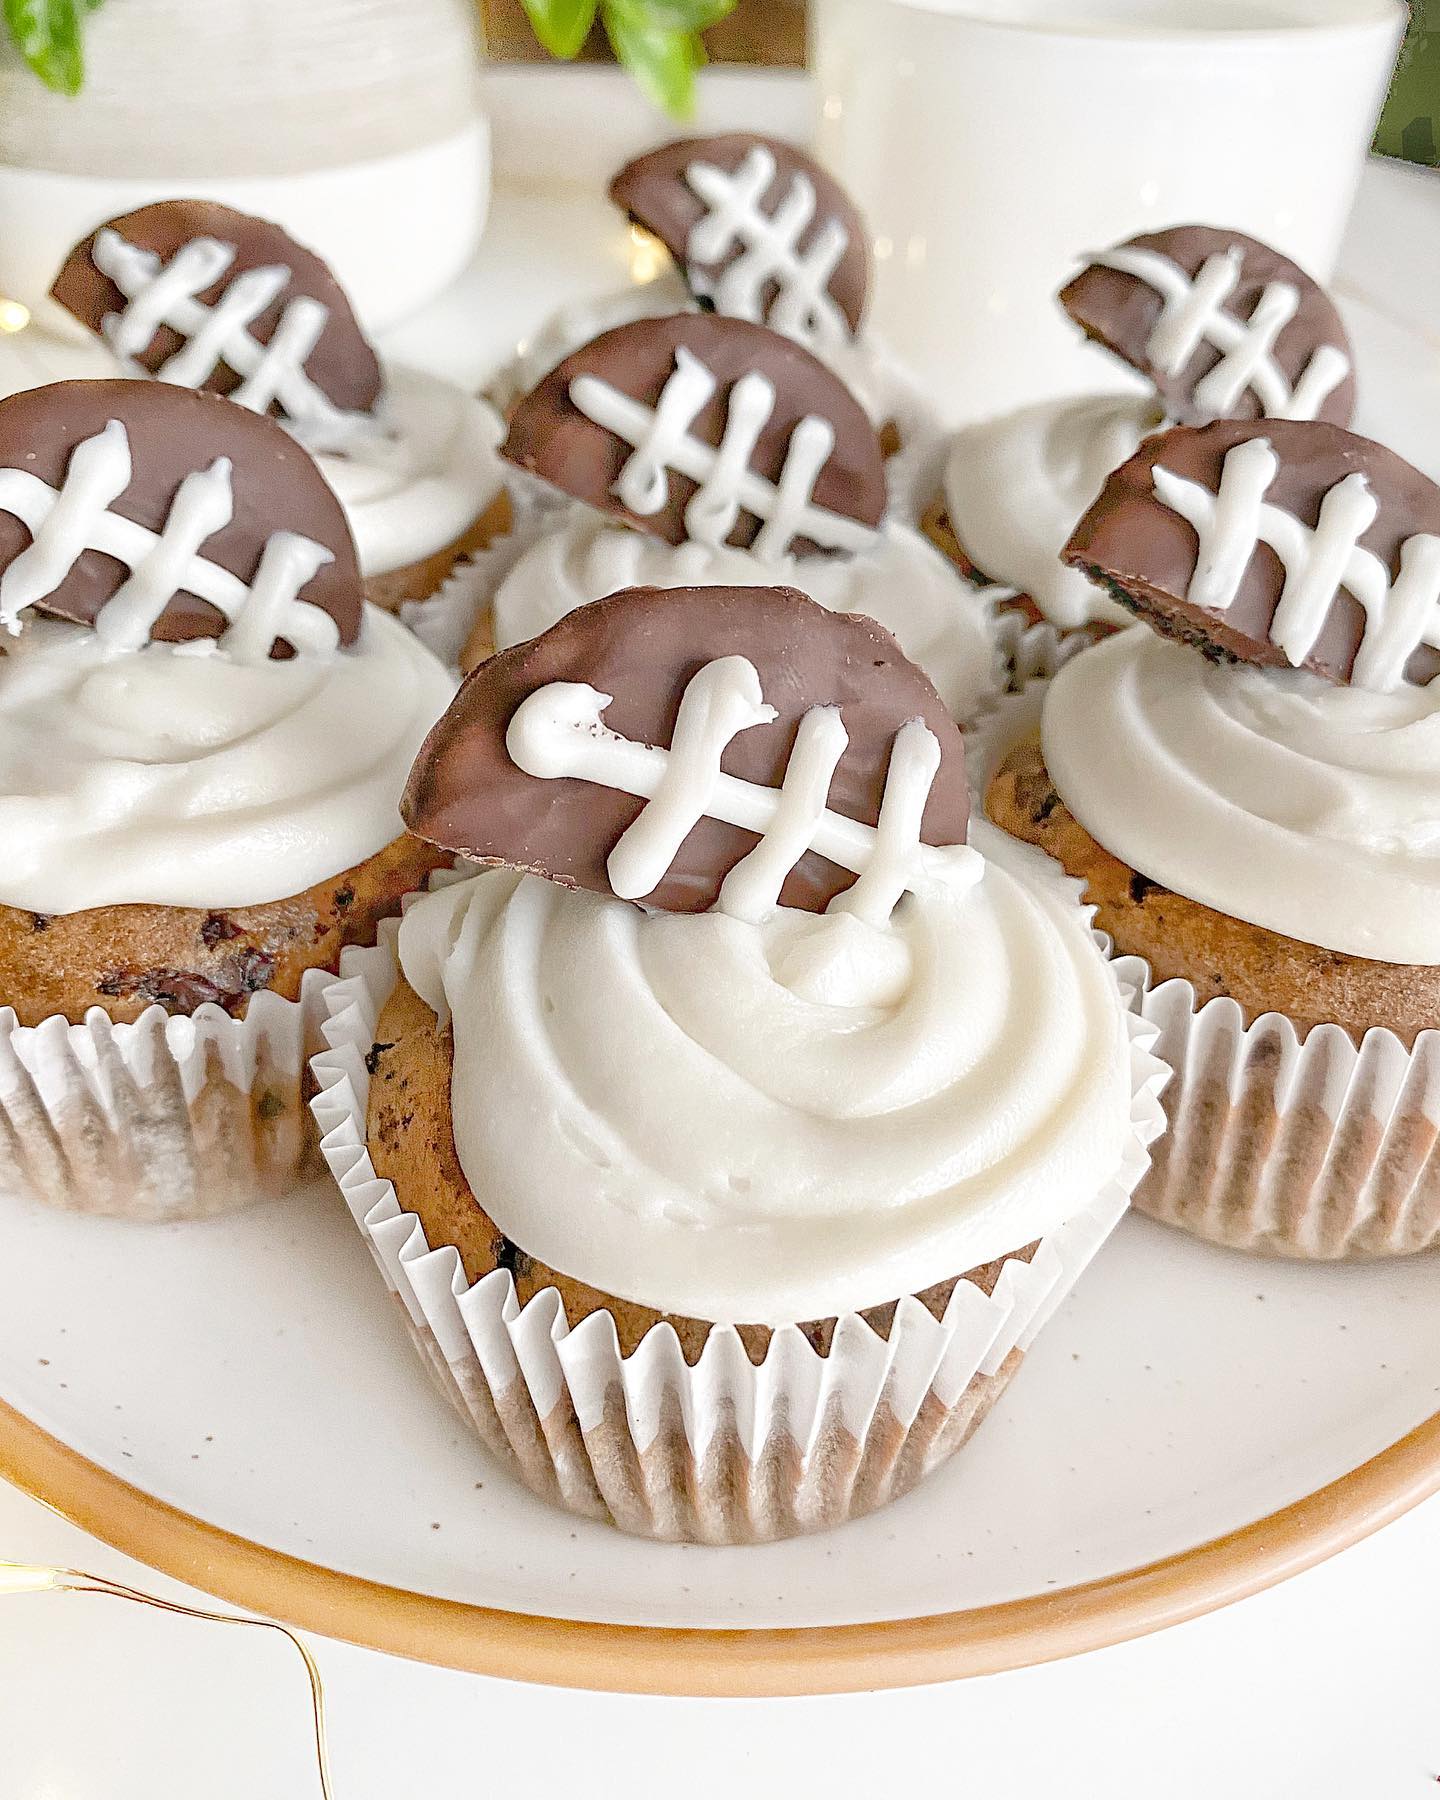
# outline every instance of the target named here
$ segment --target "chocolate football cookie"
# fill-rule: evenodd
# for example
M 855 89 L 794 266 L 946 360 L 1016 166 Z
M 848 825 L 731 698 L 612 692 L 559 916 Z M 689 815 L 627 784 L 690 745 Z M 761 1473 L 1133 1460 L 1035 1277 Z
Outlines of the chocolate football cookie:
M 323 412 L 370 413 L 383 392 L 380 366 L 343 289 L 319 257 L 296 242 L 277 224 L 211 201 L 177 199 L 155 202 L 105 222 L 71 250 L 50 291 L 54 299 L 140 373 L 224 396 L 302 427 Z
M 208 395 L 145 380 L 66 382 L 18 393 L 0 402 L 0 621 L 13 629 L 25 607 L 94 626 L 107 641 L 133 648 L 147 641 L 181 642 L 239 634 L 254 640 L 245 653 L 284 657 L 301 647 L 353 643 L 359 631 L 363 598 L 353 541 L 342 509 L 313 462 L 274 422 Z
M 928 757 L 914 830 L 927 846 L 964 845 L 969 807 L 962 734 L 924 675 L 904 658 L 894 640 L 867 618 L 831 614 L 791 588 L 630 589 L 574 611 L 540 637 L 494 656 L 474 671 L 417 758 L 401 809 L 411 832 L 468 861 L 507 864 L 567 885 L 686 913 L 713 907 L 732 872 L 755 850 L 761 792 L 796 782 L 825 801 L 812 838 L 798 844 L 778 897 L 786 905 L 818 912 L 853 886 L 860 868 L 832 860 L 818 827 L 834 815 L 872 831 L 921 727 Z M 651 788 L 645 763 L 679 784 L 702 773 L 712 758 L 733 794 L 728 816 L 705 812 L 666 836 L 670 856 L 634 859 L 660 878 L 632 886 L 620 874 Z
M 1289 258 L 1244 233 L 1192 224 L 1138 236 L 1095 255 L 1059 295 L 1060 304 L 1079 327 L 1152 383 L 1172 421 L 1196 425 L 1218 418 L 1319 420 L 1347 426 L 1355 404 L 1354 356 L 1337 308 L 1325 291 Z
M 697 300 L 718 313 L 763 323 L 816 348 L 842 341 L 859 330 L 867 296 L 869 268 L 866 232 L 857 210 L 837 182 L 813 158 L 782 140 L 744 132 L 673 141 L 628 163 L 611 182 L 610 197 L 632 221 L 657 236 L 673 256 Z
M 561 362 L 516 408 L 502 452 L 508 459 L 578 499 L 670 543 L 733 544 L 765 557 L 852 552 L 868 549 L 886 509 L 884 458 L 874 428 L 835 375 L 800 345 L 744 320 L 683 313 L 609 330 Z
M 1383 689 L 1408 681 L 1424 684 L 1440 672 L 1440 488 L 1388 448 L 1331 425 L 1270 420 L 1175 429 L 1151 439 L 1114 474 L 1074 531 L 1063 557 L 1163 633 L 1193 644 L 1204 654 L 1277 667 L 1303 667 L 1336 682 Z
M 158 201 L 106 222 L 69 251 L 51 292 L 110 352 L 115 374 L 224 397 L 240 410 L 272 417 L 317 458 L 348 519 L 369 600 L 392 611 L 434 595 L 461 557 L 485 546 L 509 525 L 509 509 L 496 449 L 503 433 L 499 418 L 484 401 L 436 375 L 403 366 L 382 367 L 341 284 L 319 258 L 266 219 L 202 200 L 179 198 Z M 64 373 L 68 347 L 52 356 Z

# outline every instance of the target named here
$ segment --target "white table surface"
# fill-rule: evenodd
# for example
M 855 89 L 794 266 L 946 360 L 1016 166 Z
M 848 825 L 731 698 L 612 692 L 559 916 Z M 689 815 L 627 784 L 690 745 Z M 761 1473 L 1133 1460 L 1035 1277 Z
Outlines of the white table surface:
M 451 1673 L 312 1638 L 327 1689 L 336 1800 L 427 1800 L 442 1794 L 612 1800 L 735 1800 L 735 1795 L 882 1796 L 900 1789 L 989 1800 L 1427 1800 L 1440 1774 L 1440 1498 L 1329 1563 L 1246 1602 L 1168 1632 L 1063 1663 L 926 1689 L 784 1701 L 663 1700 L 552 1690 Z M 305 1683 L 298 1659 L 280 1637 L 176 1619 L 109 1598 L 56 1594 L 0 1596 L 0 1797 L 15 1800 L 301 1800 L 316 1794 Z M 170 1596 L 187 1591 L 110 1551 L 16 1491 L 0 1485 L 0 1558 L 79 1565 Z
M 326 1684 L 337 1800 L 426 1800 L 447 1792 L 642 1800 L 679 1790 L 692 1800 L 735 1796 L 893 1794 L 900 1784 L 983 1800 L 1426 1800 L 1440 1785 L 1440 1497 L 1335 1560 L 1247 1602 L 1169 1632 L 1060 1664 L 928 1689 L 786 1701 L 655 1700 L 528 1687 L 428 1668 L 331 1642 L 312 1640 Z M 307 1693 L 299 1661 L 279 1637 L 175 1619 L 108 1598 L 51 1594 L 0 1596 L 0 1800 L 301 1800 L 316 1793 Z M 506 208 L 494 222 L 477 268 L 428 327 L 394 333 L 390 353 L 480 378 L 547 299 L 572 293 L 577 260 L 601 269 L 608 225 L 600 202 L 559 260 L 529 259 L 525 314 L 486 278 L 485 265 L 533 248 L 536 199 Z M 0 1482 L 0 1560 L 78 1565 L 172 1597 L 188 1591 L 129 1561 Z

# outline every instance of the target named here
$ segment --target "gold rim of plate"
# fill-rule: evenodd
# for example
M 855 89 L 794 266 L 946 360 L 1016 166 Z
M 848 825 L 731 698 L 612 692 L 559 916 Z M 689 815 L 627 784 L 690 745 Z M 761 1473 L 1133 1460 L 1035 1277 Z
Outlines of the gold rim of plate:
M 1200 1616 L 1298 1574 L 1397 1518 L 1440 1489 L 1440 1410 L 1373 1458 L 1316 1491 L 1250 1524 L 1171 1556 L 1089 1582 L 973 1609 L 870 1623 L 753 1630 L 657 1627 L 588 1622 L 490 1608 L 388 1586 L 270 1549 L 174 1508 L 91 1461 L 0 1400 L 0 1475 L 115 1549 L 205 1592 L 311 1632 L 466 1672 L 577 1688 L 687 1696 L 789 1696 L 913 1685 L 1005 1671 L 1102 1648 Z

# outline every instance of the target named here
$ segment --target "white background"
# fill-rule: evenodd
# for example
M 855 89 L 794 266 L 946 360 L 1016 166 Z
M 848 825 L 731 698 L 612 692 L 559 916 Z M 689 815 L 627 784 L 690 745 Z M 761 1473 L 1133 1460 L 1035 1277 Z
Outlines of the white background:
M 693 1800 L 890 1796 L 900 1789 L 980 1800 L 1436 1800 L 1440 1779 L 1440 1498 L 1329 1563 L 1237 1606 L 1151 1638 L 1046 1667 L 926 1689 L 784 1701 L 665 1700 L 560 1691 L 463 1676 L 312 1638 L 326 1683 L 337 1800 L 404 1800 L 522 1794 L 533 1800 L 658 1800 L 675 1792 Z M 278 1635 L 179 1620 L 108 1598 L 54 1594 L 0 1596 L 0 1800 L 308 1800 L 316 1794 L 306 1683 L 298 1658 Z M 162 1594 L 184 1593 L 0 1484 L 0 1558 L 86 1566 Z

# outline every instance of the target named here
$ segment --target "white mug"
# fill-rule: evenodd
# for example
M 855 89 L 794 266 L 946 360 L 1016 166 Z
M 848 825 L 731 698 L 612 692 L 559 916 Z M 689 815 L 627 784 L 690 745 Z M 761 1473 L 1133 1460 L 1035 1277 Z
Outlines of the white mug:
M 812 0 L 812 61 L 817 77 L 817 153 L 854 195 L 872 226 L 875 260 L 874 325 L 924 376 L 938 403 L 957 424 L 1053 396 L 1125 386 L 1119 367 L 1082 343 L 1053 300 L 1086 253 L 1140 232 L 1188 222 L 1236 228 L 1282 249 L 1321 281 L 1330 274 L 1405 23 L 1401 0 Z

